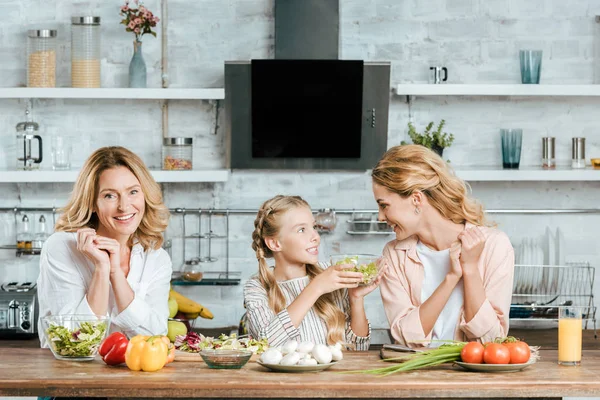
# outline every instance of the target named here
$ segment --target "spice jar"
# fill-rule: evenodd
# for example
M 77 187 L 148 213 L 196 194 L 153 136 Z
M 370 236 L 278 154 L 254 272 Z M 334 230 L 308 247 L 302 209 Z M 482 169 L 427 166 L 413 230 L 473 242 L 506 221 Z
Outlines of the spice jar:
M 572 169 L 583 169 L 586 167 L 585 156 L 585 137 L 572 137 L 572 161 L 571 165 Z
M 542 169 L 556 169 L 555 154 L 555 137 L 542 137 Z
M 172 138 L 163 138 L 162 157 L 162 170 L 192 170 L 193 152 L 193 138 L 174 137 Z
M 100 68 L 101 52 L 100 17 L 86 16 L 80 16 L 76 17 L 72 17 L 71 48 L 71 71 L 72 87 L 83 88 L 95 88 L 100 87 Z
M 57 31 L 45 29 L 43 30 L 29 30 L 27 44 L 27 87 L 56 87 L 56 41 Z

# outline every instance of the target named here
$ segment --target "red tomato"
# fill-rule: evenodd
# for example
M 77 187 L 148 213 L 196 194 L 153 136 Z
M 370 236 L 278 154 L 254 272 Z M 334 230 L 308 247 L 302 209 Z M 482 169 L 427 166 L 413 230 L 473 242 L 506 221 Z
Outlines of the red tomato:
M 487 346 L 484 351 L 483 355 L 483 359 L 484 363 L 489 364 L 510 364 L 510 351 L 505 345 L 496 343 L 492 343 Z
M 484 347 L 481 343 L 477 342 L 470 342 L 465 345 L 461 351 L 461 359 L 463 362 L 481 364 L 483 361 Z
M 528 362 L 530 358 L 530 349 L 527 343 L 520 341 L 506 343 L 503 345 L 509 349 L 510 357 L 510 364 L 519 364 Z

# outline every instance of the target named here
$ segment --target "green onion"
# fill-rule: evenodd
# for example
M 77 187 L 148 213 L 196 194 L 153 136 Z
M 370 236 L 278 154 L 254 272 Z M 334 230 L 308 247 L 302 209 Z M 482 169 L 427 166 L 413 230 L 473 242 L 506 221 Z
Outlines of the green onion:
M 387 367 L 366 370 L 344 371 L 339 373 L 362 373 L 375 375 L 386 376 L 398 372 L 402 372 L 420 369 L 461 360 L 460 356 L 462 348 L 467 344 L 463 342 L 450 341 L 449 343 L 444 344 L 437 348 L 420 352 L 416 354 L 407 357 L 391 358 L 385 359 L 382 361 L 407 360 L 399 364 Z

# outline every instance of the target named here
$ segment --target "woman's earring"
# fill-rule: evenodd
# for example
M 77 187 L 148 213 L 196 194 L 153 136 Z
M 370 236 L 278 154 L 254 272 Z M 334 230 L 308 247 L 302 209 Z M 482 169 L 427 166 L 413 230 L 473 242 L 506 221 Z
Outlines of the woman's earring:
M 416 206 L 414 211 L 416 215 L 417 213 L 417 215 L 420 214 L 421 211 L 420 208 L 417 207 Z

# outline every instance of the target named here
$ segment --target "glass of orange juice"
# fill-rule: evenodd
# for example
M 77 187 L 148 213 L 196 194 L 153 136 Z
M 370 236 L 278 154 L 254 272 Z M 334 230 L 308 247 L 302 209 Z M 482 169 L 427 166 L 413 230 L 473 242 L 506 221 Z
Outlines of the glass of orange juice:
M 581 308 L 577 307 L 561 306 L 559 309 L 558 346 L 558 364 L 572 366 L 577 366 L 581 364 L 582 348 L 582 319 Z

